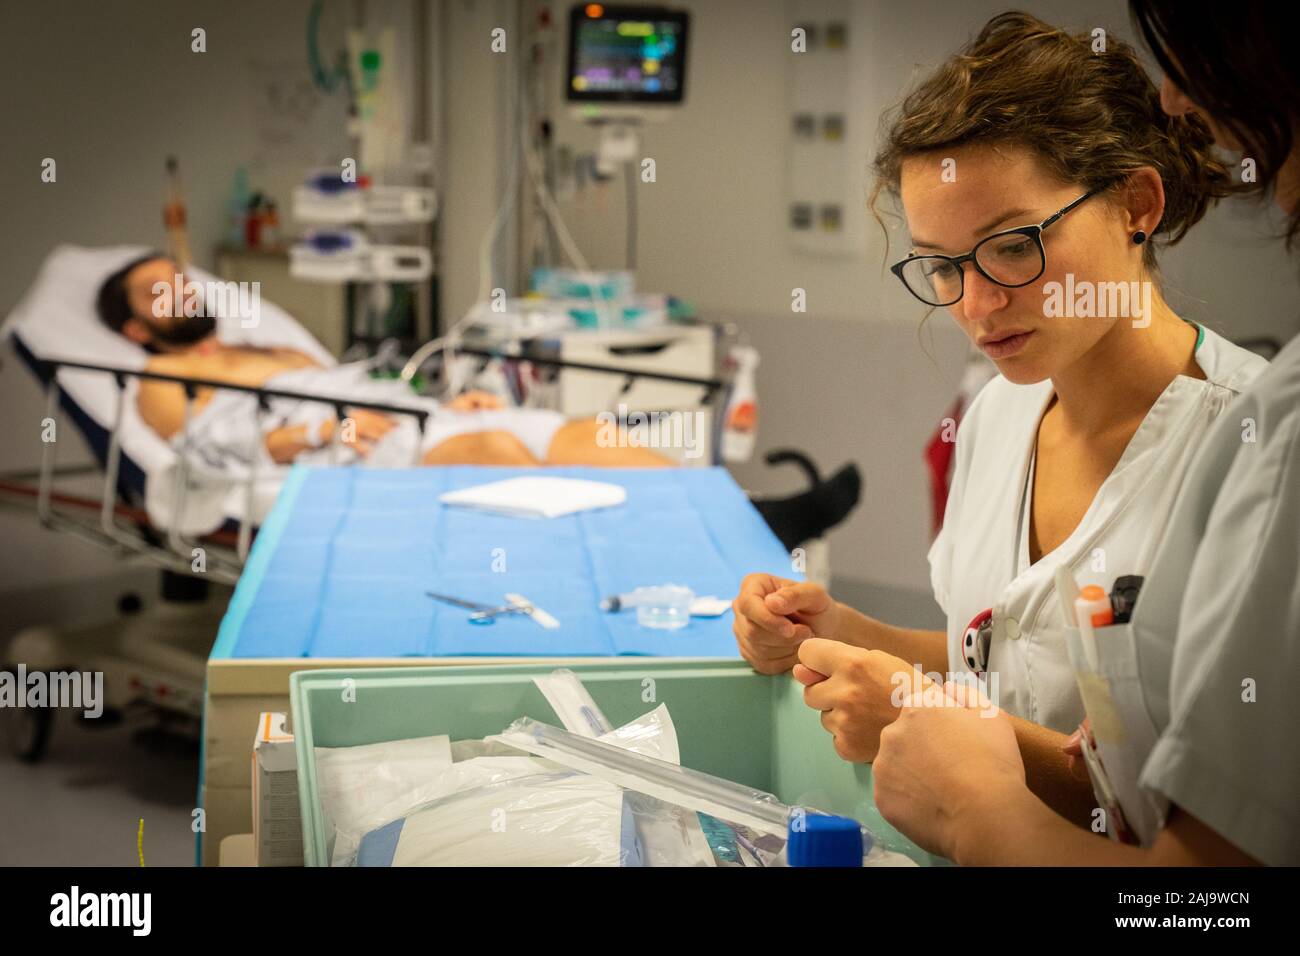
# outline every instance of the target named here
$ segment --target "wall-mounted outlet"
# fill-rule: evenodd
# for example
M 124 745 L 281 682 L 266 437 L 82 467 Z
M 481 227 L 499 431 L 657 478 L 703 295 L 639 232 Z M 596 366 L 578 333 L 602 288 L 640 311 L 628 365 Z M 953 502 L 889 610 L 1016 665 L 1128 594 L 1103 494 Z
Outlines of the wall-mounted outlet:
M 791 30 L 802 28 L 803 44 L 793 44 L 788 60 L 788 102 L 790 118 L 788 149 L 787 205 L 789 234 L 795 247 L 808 253 L 843 256 L 860 254 L 866 247 L 865 179 L 867 164 L 866 124 L 860 120 L 868 108 L 865 84 L 870 75 L 863 59 L 866 43 L 853 41 L 853 32 L 865 29 L 871 10 L 850 0 L 786 0 Z

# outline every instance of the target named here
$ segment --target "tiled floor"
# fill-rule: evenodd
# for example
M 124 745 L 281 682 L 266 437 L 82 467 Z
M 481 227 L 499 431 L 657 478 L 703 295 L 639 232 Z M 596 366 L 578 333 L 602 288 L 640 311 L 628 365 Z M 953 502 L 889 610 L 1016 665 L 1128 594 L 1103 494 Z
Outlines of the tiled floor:
M 137 724 L 85 729 L 69 711 L 58 713 L 44 760 L 34 765 L 17 762 L 7 751 L 0 754 L 0 865 L 82 866 L 139 866 L 138 835 L 142 818 L 144 862 L 149 866 L 191 866 L 194 860 L 193 810 L 196 804 L 199 761 L 197 742 L 159 734 Z

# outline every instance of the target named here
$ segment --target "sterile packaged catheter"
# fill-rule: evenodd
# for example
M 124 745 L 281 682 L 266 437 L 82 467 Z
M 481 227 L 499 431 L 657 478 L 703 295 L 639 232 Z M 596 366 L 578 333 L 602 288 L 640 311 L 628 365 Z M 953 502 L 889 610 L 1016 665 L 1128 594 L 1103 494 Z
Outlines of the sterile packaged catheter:
M 912 861 L 879 847 L 871 833 L 855 821 L 803 807 L 789 808 L 770 793 L 613 745 L 605 740 L 590 739 L 528 718 L 521 718 L 499 735 L 488 738 L 640 794 L 716 819 L 707 821 L 714 832 L 718 821 L 728 825 L 737 846 L 748 852 L 747 865 L 786 865 L 786 841 L 795 833 L 820 836 L 819 831 L 854 829 L 861 865 L 910 865 Z M 717 849 L 716 831 L 710 843 Z
M 548 674 L 534 677 L 533 682 L 542 693 L 566 729 L 585 736 L 597 737 L 610 732 L 613 728 L 575 672 L 566 668 L 559 668 Z
M 641 754 L 637 754 L 603 741 L 583 737 L 529 718 L 520 718 L 501 734 L 490 739 L 638 792 L 763 833 L 784 837 L 787 832 L 789 808 L 772 795 L 740 784 Z
M 681 762 L 677 734 L 666 706 L 662 704 L 647 714 L 614 730 L 577 675 L 569 669 L 561 668 L 533 679 L 567 730 L 584 737 L 601 738 L 627 750 L 658 757 L 673 764 Z M 700 816 L 692 811 L 641 793 L 625 792 L 623 809 L 631 815 L 635 828 L 636 851 L 624 860 L 624 865 L 665 866 L 713 866 L 716 850 L 706 838 Z

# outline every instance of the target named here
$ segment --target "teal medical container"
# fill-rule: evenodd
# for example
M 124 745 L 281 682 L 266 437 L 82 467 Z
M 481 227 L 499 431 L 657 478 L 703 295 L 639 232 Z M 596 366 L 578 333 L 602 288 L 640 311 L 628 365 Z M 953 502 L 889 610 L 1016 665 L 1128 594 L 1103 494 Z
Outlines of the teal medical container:
M 841 761 L 815 713 L 802 703 L 802 687 L 787 675 L 774 678 L 756 674 L 744 662 L 723 660 L 662 660 L 626 657 L 571 666 L 615 727 L 666 703 L 678 734 L 682 765 L 774 793 L 781 801 L 854 817 L 866 825 L 882 845 L 927 864 L 931 858 L 882 820 L 871 801 L 870 768 Z M 305 865 L 328 865 L 333 834 L 326 833 L 318 795 L 314 748 L 348 746 L 442 734 L 458 739 L 479 739 L 499 732 L 523 715 L 558 726 L 558 719 L 531 679 L 555 665 L 525 664 L 306 670 L 291 675 L 290 692 L 298 767 Z

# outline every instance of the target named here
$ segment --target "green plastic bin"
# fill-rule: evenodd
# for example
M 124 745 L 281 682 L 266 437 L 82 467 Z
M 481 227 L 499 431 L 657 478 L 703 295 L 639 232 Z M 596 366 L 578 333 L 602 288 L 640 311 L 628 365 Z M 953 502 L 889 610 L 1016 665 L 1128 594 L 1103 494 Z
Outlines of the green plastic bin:
M 571 666 L 615 727 L 665 703 L 678 733 L 682 765 L 771 792 L 788 805 L 806 805 L 854 817 L 866 825 L 885 848 L 902 851 L 923 864 L 931 858 L 882 820 L 871 801 L 870 768 L 839 759 L 815 712 L 803 705 L 802 687 L 788 676 L 774 678 L 756 674 L 744 662 L 731 660 L 661 661 L 644 658 L 625 658 Z M 479 739 L 502 731 L 522 715 L 557 725 L 559 721 L 531 678 L 554 670 L 554 665 L 512 664 L 439 667 L 370 668 L 302 671 L 291 674 L 290 693 L 298 764 L 305 865 L 328 865 L 332 835 L 326 833 L 318 795 L 314 748 L 350 746 L 439 734 L 457 739 Z

